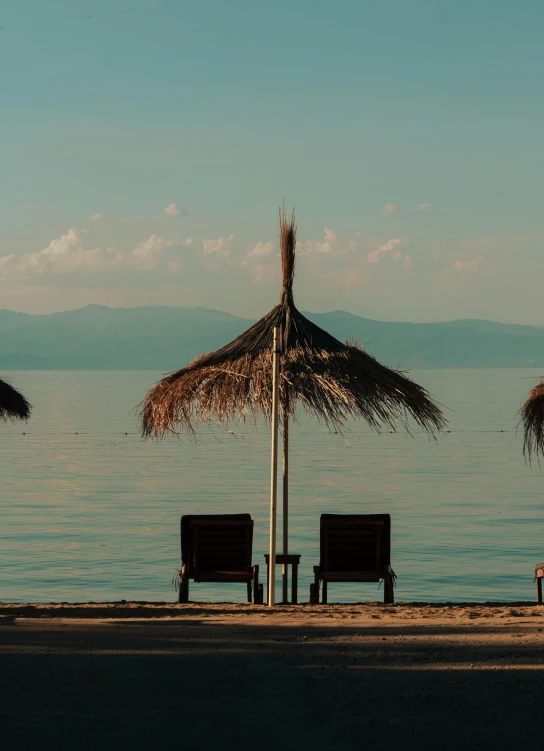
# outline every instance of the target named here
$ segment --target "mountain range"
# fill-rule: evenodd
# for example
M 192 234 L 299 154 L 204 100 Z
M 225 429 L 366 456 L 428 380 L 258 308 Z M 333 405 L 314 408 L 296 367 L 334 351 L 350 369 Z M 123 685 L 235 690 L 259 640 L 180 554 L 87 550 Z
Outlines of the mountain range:
M 218 311 L 200 308 L 150 306 L 131 308 L 110 308 L 105 306 L 91 305 L 80 309 L 44 315 L 34 315 L 0 309 L 0 370 L 49 369 L 149 369 L 167 372 L 182 367 L 200 353 L 211 351 L 228 342 L 249 327 L 253 321 Z M 505 324 L 482 320 L 460 320 L 436 323 L 383 322 L 364 318 L 342 311 L 317 314 L 304 313 L 313 321 L 341 340 L 357 339 L 382 363 L 394 368 L 492 368 L 544 367 L 544 329 L 536 326 Z

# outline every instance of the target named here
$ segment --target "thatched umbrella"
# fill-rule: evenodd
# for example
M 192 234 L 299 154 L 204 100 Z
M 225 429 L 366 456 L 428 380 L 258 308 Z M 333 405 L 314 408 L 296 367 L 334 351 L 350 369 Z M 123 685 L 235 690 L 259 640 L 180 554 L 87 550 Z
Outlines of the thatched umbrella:
M 0 422 L 5 422 L 19 419 L 24 420 L 29 419 L 32 407 L 25 397 L 7 382 L 0 379 Z
M 159 438 L 182 430 L 194 438 L 196 423 L 211 424 L 213 420 L 227 428 L 231 423 L 261 416 L 270 421 L 272 409 L 272 362 L 273 332 L 276 327 L 281 331 L 281 371 L 279 387 L 283 438 L 284 477 L 283 488 L 283 552 L 287 553 L 288 467 L 288 419 L 296 419 L 298 406 L 340 433 L 348 418 L 362 417 L 375 432 L 385 425 L 393 431 L 398 423 L 408 429 L 409 417 L 432 435 L 446 425 L 441 411 L 424 389 L 401 372 L 384 367 L 356 343 L 342 343 L 310 321 L 295 307 L 293 293 L 297 226 L 294 213 L 289 217 L 280 211 L 280 239 L 283 285 L 278 305 L 235 340 L 213 353 L 200 355 L 186 367 L 163 378 L 146 394 L 140 413 L 142 436 Z
M 521 419 L 524 430 L 524 437 L 523 452 L 529 461 L 534 453 L 537 457 L 540 455 L 544 456 L 544 379 L 542 379 L 530 392 L 520 411 Z

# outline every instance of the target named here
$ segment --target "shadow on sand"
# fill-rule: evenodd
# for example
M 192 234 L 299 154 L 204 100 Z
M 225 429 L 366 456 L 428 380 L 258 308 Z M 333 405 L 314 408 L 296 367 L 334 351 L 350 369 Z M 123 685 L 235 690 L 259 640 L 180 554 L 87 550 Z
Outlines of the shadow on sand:
M 398 625 L 383 626 L 303 625 L 245 624 L 242 619 L 220 624 L 194 618 L 162 621 L 141 620 L 100 622 L 30 621 L 0 622 L 0 717 L 4 747 L 69 749 L 179 747 L 190 749 L 358 749 L 368 745 L 383 749 L 509 749 L 520 745 L 540 747 L 539 702 L 544 660 L 540 624 L 422 626 Z

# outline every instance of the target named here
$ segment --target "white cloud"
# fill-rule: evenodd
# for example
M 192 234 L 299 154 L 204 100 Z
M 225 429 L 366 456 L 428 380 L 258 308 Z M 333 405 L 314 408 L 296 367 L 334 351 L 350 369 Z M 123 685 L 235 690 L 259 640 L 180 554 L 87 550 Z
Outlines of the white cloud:
M 399 245 L 401 244 L 401 238 L 395 238 L 389 240 L 374 250 L 369 252 L 367 257 L 364 263 L 376 264 L 380 262 L 383 256 L 392 251 Z M 403 254 L 395 253 L 393 255 L 394 260 L 400 260 Z
M 161 263 L 166 264 L 169 258 L 162 259 L 162 251 L 179 244 L 187 247 L 192 245 L 192 239 L 188 238 L 180 244 L 177 238 L 160 237 L 156 234 L 136 245 L 131 252 L 122 253 L 110 248 L 99 248 L 85 249 L 84 240 L 89 231 L 71 227 L 66 234 L 52 240 L 48 246 L 37 252 L 25 254 L 21 256 L 10 255 L 0 258 L 0 279 L 23 279 L 39 276 L 62 274 L 117 272 L 123 270 L 131 270 L 138 271 L 157 268 Z
M 133 257 L 142 268 L 151 269 L 155 268 L 158 264 L 158 256 L 162 251 L 175 245 L 179 242 L 177 238 L 158 237 L 155 233 L 150 238 L 136 245 L 133 251 Z
M 412 256 L 408 254 L 404 254 L 397 248 L 403 241 L 399 238 L 393 238 L 384 243 L 374 250 L 369 252 L 364 262 L 367 264 L 379 264 L 388 253 L 395 263 L 403 262 L 403 271 L 406 272 L 412 267 Z
M 480 257 L 469 261 L 456 260 L 453 265 L 456 270 L 463 272 L 470 272 L 474 273 L 478 271 L 485 259 L 484 257 Z
M 331 255 L 338 252 L 336 246 L 337 238 L 336 234 L 332 229 L 325 227 L 324 230 L 324 237 L 323 241 L 314 241 L 310 240 L 299 243 L 297 243 L 297 246 L 302 255 L 319 254 L 327 254 Z
M 95 213 L 97 214 L 92 214 L 87 217 L 88 221 L 94 223 L 98 222 L 105 217 L 105 213 Z
M 257 257 L 262 258 L 270 255 L 274 252 L 275 245 L 273 241 L 264 242 L 260 240 L 248 254 L 248 257 L 252 258 Z
M 73 227 L 68 230 L 67 234 L 63 235 L 59 238 L 53 239 L 48 246 L 37 253 L 31 254 L 27 254 L 25 257 L 27 265 L 31 266 L 35 266 L 39 265 L 42 259 L 53 258 L 59 258 L 63 256 L 69 255 L 71 251 L 82 245 L 84 232 Z
M 193 240 L 190 236 L 180 243 L 182 246 L 189 247 L 193 245 Z
M 428 203 L 422 203 L 417 205 L 416 206 L 416 210 L 426 214 L 430 214 L 434 212 L 434 208 L 432 204 Z
M 171 203 L 164 207 L 163 214 L 159 215 L 153 216 L 153 220 L 159 220 L 181 216 L 187 216 L 189 213 L 175 203 Z
M 202 244 L 203 249 L 206 256 L 211 256 L 227 258 L 231 255 L 231 250 L 230 246 L 235 237 L 233 233 L 228 236 L 222 236 L 218 238 L 211 238 L 203 241 Z
M 105 250 L 98 248 L 84 250 L 83 241 L 87 230 L 79 230 L 73 227 L 64 235 L 51 241 L 48 246 L 37 252 L 24 254 L 20 260 L 13 255 L 8 265 L 9 275 L 26 277 L 33 274 L 41 275 L 48 274 L 61 274 L 84 270 L 102 272 L 112 268 L 118 267 L 121 261 L 121 255 L 110 248 Z M 4 277 L 8 276 L 8 271 L 4 269 Z
M 383 215 L 388 216 L 395 215 L 398 211 L 398 206 L 390 202 L 388 202 L 383 205 L 381 210 Z
M 137 217 L 127 217 L 122 219 L 121 218 L 121 223 L 127 225 L 138 223 L 141 220 Z
M 377 247 L 373 248 L 369 241 L 364 239 L 362 232 L 357 232 L 345 241 L 341 242 L 336 233 L 330 228 L 325 228 L 323 241 L 309 240 L 296 244 L 300 255 L 310 257 L 321 262 L 332 260 L 341 260 L 344 266 L 354 262 L 362 262 L 366 264 L 379 264 L 386 255 L 396 262 L 405 261 L 406 256 L 399 248 L 404 241 L 400 238 L 392 238 Z M 409 267 L 411 260 L 405 264 Z

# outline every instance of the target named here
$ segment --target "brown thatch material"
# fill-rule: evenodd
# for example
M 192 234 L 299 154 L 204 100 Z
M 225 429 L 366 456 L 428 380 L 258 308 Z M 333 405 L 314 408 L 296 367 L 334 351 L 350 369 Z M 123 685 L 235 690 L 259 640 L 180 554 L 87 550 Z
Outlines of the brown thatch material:
M 544 456 L 544 379 L 542 379 L 530 392 L 520 411 L 521 419 L 524 430 L 524 437 L 523 452 L 529 462 L 533 454 Z
M 25 397 L 8 383 L 0 379 L 0 422 L 14 421 L 18 419 L 23 420 L 27 420 L 30 416 L 32 407 Z
M 394 430 L 398 421 L 407 428 L 409 416 L 431 434 L 446 426 L 440 409 L 429 397 L 426 390 L 401 373 L 383 366 L 355 343 L 342 343 L 307 319 L 295 306 L 292 292 L 295 265 L 296 227 L 294 212 L 289 218 L 280 211 L 280 241 L 283 281 L 279 304 L 238 338 L 215 352 L 199 356 L 186 367 L 163 378 L 146 395 L 140 414 L 143 437 L 161 437 L 181 429 L 193 437 L 196 423 L 211 424 L 213 420 L 226 427 L 231 423 L 262 415 L 269 420 L 271 414 L 273 329 L 278 326 L 282 333 L 283 353 L 281 359 L 280 398 L 284 417 L 296 417 L 297 404 L 335 430 L 341 429 L 349 417 L 363 417 L 376 432 L 384 425 Z

